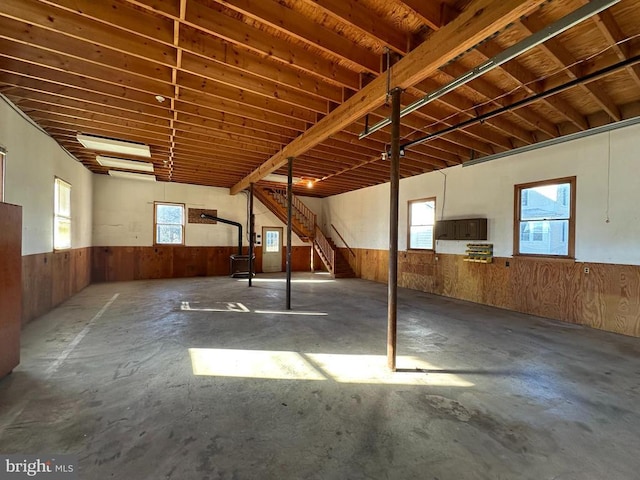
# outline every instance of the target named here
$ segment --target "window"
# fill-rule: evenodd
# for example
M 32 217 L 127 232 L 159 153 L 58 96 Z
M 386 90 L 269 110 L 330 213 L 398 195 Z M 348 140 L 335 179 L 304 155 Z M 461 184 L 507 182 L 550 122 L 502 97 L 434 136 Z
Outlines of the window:
M 184 244 L 184 227 L 185 209 L 184 204 L 165 203 L 155 202 L 155 244 L 175 244 L 180 245 Z
M 266 230 L 265 248 L 265 252 L 270 253 L 276 253 L 280 251 L 280 230 Z
M 414 200 L 409 202 L 409 234 L 408 249 L 421 249 L 432 250 L 434 246 L 435 203 L 435 198 L 429 198 L 427 199 Z
M 526 184 L 516 185 L 515 190 L 516 199 L 515 204 L 514 247 L 514 253 L 522 255 L 535 255 L 565 257 L 573 258 L 574 254 L 575 210 L 575 195 L 576 177 L 570 177 Z
M 71 248 L 71 185 L 60 178 L 55 178 L 54 183 L 54 249 L 58 250 Z

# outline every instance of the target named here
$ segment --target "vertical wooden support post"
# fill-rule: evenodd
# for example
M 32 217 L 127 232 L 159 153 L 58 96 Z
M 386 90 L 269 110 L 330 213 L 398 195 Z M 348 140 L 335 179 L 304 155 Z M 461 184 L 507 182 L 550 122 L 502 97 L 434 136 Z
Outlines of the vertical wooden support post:
M 287 193 L 287 236 L 286 271 L 286 310 L 291 310 L 291 277 L 292 261 L 291 263 L 292 255 L 292 211 L 293 207 L 292 204 L 293 194 L 292 190 L 293 168 L 293 157 L 288 157 L 288 170 Z
M 248 273 L 248 286 L 251 287 L 254 268 L 254 263 L 253 259 L 254 255 L 254 237 L 255 233 L 254 200 L 254 184 L 251 182 L 249 190 L 249 255 L 248 266 L 249 264 Z
M 397 317 L 397 304 L 398 248 L 398 221 L 399 199 L 399 176 L 400 154 L 400 102 L 401 90 L 397 88 L 391 92 L 392 98 L 392 117 L 390 167 L 390 212 L 388 290 L 388 317 L 387 350 L 388 367 L 391 371 L 396 372 Z

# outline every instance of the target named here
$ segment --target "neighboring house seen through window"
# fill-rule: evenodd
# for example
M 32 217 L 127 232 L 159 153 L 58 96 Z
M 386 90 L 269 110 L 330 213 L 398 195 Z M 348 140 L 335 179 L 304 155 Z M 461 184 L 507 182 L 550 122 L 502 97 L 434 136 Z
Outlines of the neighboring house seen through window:
M 54 249 L 58 250 L 71 248 L 71 185 L 60 178 L 55 178 L 54 183 Z
M 184 234 L 185 212 L 184 204 L 167 203 L 155 202 L 154 228 L 155 244 L 175 244 L 180 245 L 184 244 Z
M 435 198 L 424 199 L 409 201 L 409 230 L 408 249 L 417 249 L 434 250 L 434 244 L 435 207 Z
M 516 201 L 514 245 L 514 255 L 533 255 L 567 257 L 574 257 L 575 207 L 575 189 L 576 181 L 575 177 L 565 178 L 519 185 L 515 186 Z

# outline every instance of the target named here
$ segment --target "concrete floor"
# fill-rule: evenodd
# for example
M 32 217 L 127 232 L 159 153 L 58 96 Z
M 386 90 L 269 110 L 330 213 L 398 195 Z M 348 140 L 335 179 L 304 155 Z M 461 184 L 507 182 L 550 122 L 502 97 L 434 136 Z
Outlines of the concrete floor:
M 310 315 L 267 313 L 284 307 L 283 276 L 260 276 L 249 290 L 244 279 L 210 278 L 95 284 L 24 329 L 23 363 L 0 383 L 0 453 L 73 453 L 79 455 L 81 479 L 241 479 L 428 479 L 432 480 L 501 479 L 607 480 L 640 478 L 640 340 L 402 289 L 399 294 L 399 369 L 396 375 L 386 372 L 386 286 L 361 280 L 330 280 L 327 276 L 304 274 L 294 276 L 293 311 Z

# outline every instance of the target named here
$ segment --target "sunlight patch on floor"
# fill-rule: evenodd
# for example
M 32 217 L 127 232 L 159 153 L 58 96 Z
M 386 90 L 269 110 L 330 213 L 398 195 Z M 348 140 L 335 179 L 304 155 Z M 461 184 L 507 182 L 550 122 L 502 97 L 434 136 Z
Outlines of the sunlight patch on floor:
M 438 373 L 439 368 L 415 356 L 398 356 L 396 365 L 402 372 L 389 372 L 385 355 L 328 354 L 320 353 L 303 353 L 287 351 L 191 348 L 189 350 L 194 375 L 204 376 L 319 381 L 331 380 L 342 383 L 449 386 L 469 387 L 475 385 L 452 373 Z

